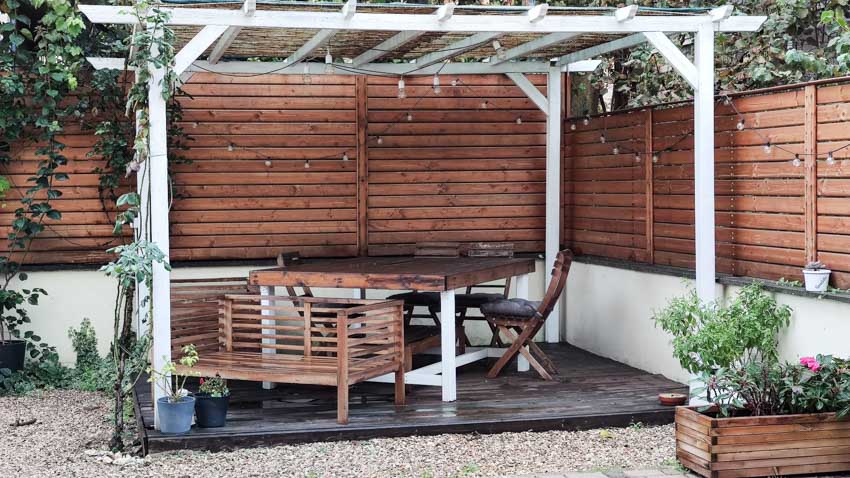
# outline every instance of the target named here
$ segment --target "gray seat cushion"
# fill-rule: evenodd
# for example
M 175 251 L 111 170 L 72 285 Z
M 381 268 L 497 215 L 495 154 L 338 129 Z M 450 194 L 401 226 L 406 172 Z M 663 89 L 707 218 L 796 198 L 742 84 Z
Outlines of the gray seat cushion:
M 456 307 L 475 308 L 479 308 L 484 304 L 490 302 L 504 299 L 504 295 L 497 293 L 472 293 L 468 294 L 456 294 Z
M 537 314 L 537 310 L 540 305 L 540 301 L 530 301 L 525 299 L 515 298 L 513 299 L 503 299 L 490 302 L 481 305 L 481 310 L 483 314 L 487 316 L 521 318 L 534 318 Z
M 439 306 L 440 302 L 440 295 L 436 292 L 414 292 L 408 292 L 392 295 L 387 298 L 391 300 L 404 300 L 405 305 L 414 306 Z

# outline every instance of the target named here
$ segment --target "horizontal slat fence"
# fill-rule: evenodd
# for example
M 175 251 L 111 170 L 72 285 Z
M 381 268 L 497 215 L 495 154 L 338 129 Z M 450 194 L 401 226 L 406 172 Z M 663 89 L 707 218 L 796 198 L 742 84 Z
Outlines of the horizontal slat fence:
M 717 272 L 761 278 L 801 280 L 804 263 L 818 259 L 836 271 L 833 280 L 835 287 L 850 288 L 850 207 L 845 159 L 850 158 L 850 147 L 835 154 L 835 164 L 826 163 L 826 153 L 850 142 L 845 120 L 850 111 L 850 87 L 843 85 L 809 85 L 771 93 L 736 97 L 716 104 L 715 168 Z M 566 241 L 580 253 L 692 269 L 694 265 L 694 205 L 693 110 L 690 105 L 625 112 L 591 119 L 586 126 L 583 121 L 566 120 L 565 202 L 567 206 L 565 225 Z M 744 129 L 737 127 L 742 117 Z

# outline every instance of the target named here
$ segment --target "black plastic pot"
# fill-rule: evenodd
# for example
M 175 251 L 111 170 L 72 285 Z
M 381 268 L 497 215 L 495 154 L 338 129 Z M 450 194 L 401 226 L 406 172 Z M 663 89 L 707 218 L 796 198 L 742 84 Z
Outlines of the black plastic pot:
M 26 346 L 26 342 L 22 340 L 13 340 L 9 341 L 0 341 L 0 369 L 7 368 L 14 372 L 22 369 L 24 365 Z
M 198 426 L 208 428 L 217 427 L 221 427 L 225 425 L 229 401 L 229 396 L 219 397 L 214 397 L 204 394 L 199 394 L 195 396 L 196 400 L 195 406 L 196 420 Z

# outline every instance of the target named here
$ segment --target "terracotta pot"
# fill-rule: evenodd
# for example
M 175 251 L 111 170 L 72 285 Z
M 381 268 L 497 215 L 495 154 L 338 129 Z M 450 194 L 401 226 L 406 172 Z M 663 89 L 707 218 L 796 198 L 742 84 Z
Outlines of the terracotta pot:
M 688 397 L 687 395 L 678 393 L 662 393 L 658 395 L 659 401 L 661 405 L 670 406 L 680 406 L 686 404 Z

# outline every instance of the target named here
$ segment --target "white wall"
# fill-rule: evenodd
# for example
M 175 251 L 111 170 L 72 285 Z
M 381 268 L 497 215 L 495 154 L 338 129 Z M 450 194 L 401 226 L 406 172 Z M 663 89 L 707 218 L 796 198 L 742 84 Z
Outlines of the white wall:
M 688 280 L 668 275 L 635 271 L 593 264 L 573 263 L 567 287 L 567 309 L 566 328 L 568 341 L 572 344 L 603 356 L 685 383 L 688 379 L 688 374 L 673 357 L 669 336 L 655 327 L 651 318 L 654 310 L 662 308 L 671 297 L 686 293 Z M 795 360 L 802 356 L 826 353 L 850 357 L 850 304 L 829 300 L 775 293 L 778 302 L 790 305 L 794 311 L 790 327 L 780 336 L 780 354 L 784 360 Z M 724 297 L 734 296 L 739 287 L 717 285 L 717 292 Z
M 73 364 L 75 357 L 68 334 L 68 328 L 78 327 L 83 318 L 90 318 L 97 334 L 99 350 L 103 355 L 107 352 L 111 341 L 113 329 L 113 310 L 116 292 L 116 282 L 99 271 L 58 271 L 42 272 L 28 272 L 29 278 L 26 282 L 13 285 L 27 288 L 42 287 L 50 294 L 42 298 L 38 306 L 28 306 L 32 320 L 31 328 L 46 342 L 57 347 L 61 362 Z M 248 265 L 228 267 L 176 267 L 171 275 L 173 279 L 193 278 L 234 277 L 247 276 L 248 271 L 269 266 Z M 490 331 L 482 321 L 468 321 L 467 330 L 473 343 L 489 343 Z M 531 299 L 539 299 L 543 292 L 543 262 L 538 259 L 536 272 L 529 282 L 529 295 Z M 359 291 L 347 289 L 312 289 L 317 296 L 359 297 Z M 399 291 L 379 291 L 371 290 L 367 292 L 367 298 L 383 298 Z

